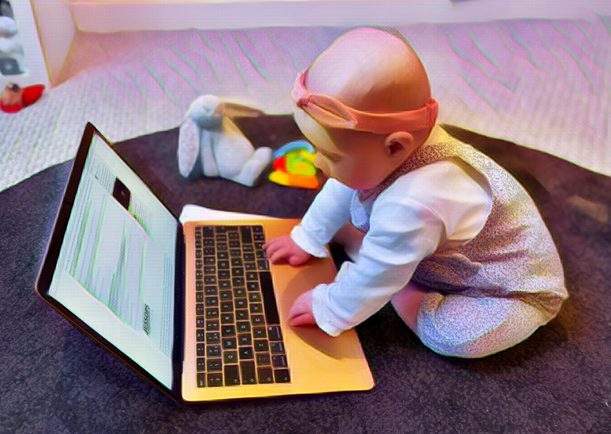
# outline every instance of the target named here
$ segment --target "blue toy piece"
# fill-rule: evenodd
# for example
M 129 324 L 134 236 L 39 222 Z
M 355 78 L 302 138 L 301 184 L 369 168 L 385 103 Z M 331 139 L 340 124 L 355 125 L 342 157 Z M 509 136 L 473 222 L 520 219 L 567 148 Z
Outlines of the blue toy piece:
M 283 156 L 292 151 L 297 150 L 304 150 L 310 153 L 314 154 L 316 151 L 310 143 L 305 140 L 296 140 L 288 143 L 282 146 L 273 153 L 273 159 Z

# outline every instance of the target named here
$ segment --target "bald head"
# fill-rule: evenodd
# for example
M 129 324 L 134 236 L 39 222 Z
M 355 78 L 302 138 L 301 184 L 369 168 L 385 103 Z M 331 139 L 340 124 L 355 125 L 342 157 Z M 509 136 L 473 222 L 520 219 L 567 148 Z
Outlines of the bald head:
M 379 29 L 371 28 L 357 28 L 346 33 L 339 38 L 315 60 L 308 72 L 307 86 L 310 91 L 334 96 L 355 109 L 373 112 L 391 112 L 417 109 L 431 100 L 430 87 L 426 72 L 416 53 L 401 37 Z

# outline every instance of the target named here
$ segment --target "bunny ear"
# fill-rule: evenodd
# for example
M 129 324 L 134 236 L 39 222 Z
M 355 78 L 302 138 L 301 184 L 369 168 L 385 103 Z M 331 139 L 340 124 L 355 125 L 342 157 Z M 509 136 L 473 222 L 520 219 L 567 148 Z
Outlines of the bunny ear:
M 191 118 L 187 117 L 180 127 L 179 134 L 179 140 L 177 154 L 178 163 L 180 172 L 183 177 L 187 178 L 191 172 L 197 159 L 199 150 L 200 134 L 199 128 Z
M 265 115 L 265 112 L 255 108 L 246 105 L 233 102 L 223 102 L 224 110 L 224 114 L 231 118 L 240 117 L 257 117 Z

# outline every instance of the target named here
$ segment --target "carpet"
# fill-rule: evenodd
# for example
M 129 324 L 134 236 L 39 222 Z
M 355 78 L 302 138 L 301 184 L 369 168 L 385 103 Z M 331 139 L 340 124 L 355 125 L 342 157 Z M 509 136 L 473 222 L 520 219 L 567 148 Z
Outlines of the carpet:
M 34 285 L 72 162 L 58 164 L 0 193 L 0 433 L 346 433 L 604 433 L 611 425 L 611 180 L 550 155 L 449 125 L 448 132 L 485 152 L 509 170 L 533 196 L 560 251 L 570 296 L 557 317 L 526 341 L 504 352 L 477 361 L 442 357 L 426 349 L 388 305 L 357 328 L 377 386 L 372 391 L 214 403 L 191 406 L 175 404 L 73 328 L 34 294 Z M 184 203 L 198 203 L 209 207 L 287 217 L 302 216 L 316 192 L 286 188 L 264 180 L 253 189 L 220 179 L 183 180 L 176 169 L 177 128 L 118 143 L 115 147 L 177 214 Z M 277 146 L 300 135 L 289 116 L 271 116 L 263 122 L 251 119 L 240 120 L 239 125 L 256 146 Z

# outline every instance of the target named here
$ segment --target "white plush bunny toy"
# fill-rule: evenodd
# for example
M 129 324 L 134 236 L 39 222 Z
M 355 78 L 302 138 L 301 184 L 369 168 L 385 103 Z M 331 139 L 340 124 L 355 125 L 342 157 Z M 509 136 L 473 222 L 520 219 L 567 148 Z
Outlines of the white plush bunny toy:
M 216 95 L 201 95 L 190 105 L 179 131 L 178 157 L 179 171 L 185 178 L 201 173 L 209 177 L 222 177 L 247 186 L 253 186 L 263 171 L 272 160 L 272 150 L 268 147 L 255 148 L 234 123 L 229 116 L 230 112 L 251 116 L 261 116 L 263 112 L 237 104 L 224 102 Z

